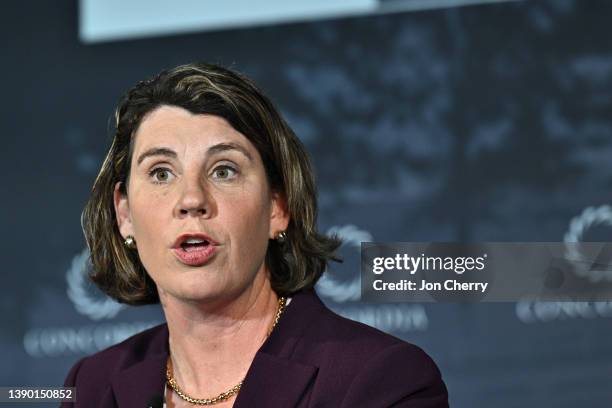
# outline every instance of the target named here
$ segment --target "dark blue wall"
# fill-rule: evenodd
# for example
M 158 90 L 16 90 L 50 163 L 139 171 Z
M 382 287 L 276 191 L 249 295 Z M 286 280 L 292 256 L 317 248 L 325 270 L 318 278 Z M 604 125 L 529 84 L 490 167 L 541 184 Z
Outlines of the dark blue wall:
M 60 385 L 70 366 L 81 356 L 108 345 L 164 318 L 157 307 L 117 309 L 82 281 L 84 243 L 79 222 L 80 213 L 109 143 L 107 124 L 119 95 L 135 82 L 164 68 L 197 59 L 228 64 L 252 76 L 273 98 L 310 151 L 319 179 L 322 230 L 339 229 L 348 241 L 342 251 L 347 262 L 333 269 L 320 288 L 326 302 L 340 313 L 365 321 L 424 347 L 438 363 L 449 388 L 452 407 L 612 407 L 612 304 L 426 304 L 382 305 L 360 304 L 351 285 L 358 276 L 358 251 L 353 244 L 359 240 L 394 241 L 562 241 L 566 239 L 610 241 L 612 186 L 612 2 L 550 0 L 520 2 L 206 33 L 84 46 L 77 41 L 77 7 L 75 2 L 4 2 L 2 14 L 2 135 L 4 180 L 2 184 L 2 270 L 5 281 L 0 298 L 2 359 L 0 385 Z

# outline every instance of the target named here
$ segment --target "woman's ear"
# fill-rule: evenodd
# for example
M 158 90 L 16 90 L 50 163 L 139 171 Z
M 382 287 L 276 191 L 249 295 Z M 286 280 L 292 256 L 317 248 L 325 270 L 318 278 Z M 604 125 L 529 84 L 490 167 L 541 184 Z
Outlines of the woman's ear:
M 284 194 L 276 192 L 272 192 L 272 202 L 270 220 L 270 230 L 269 235 L 270 239 L 275 239 L 280 232 L 286 231 L 290 220 L 286 198 L 285 198 Z
M 123 238 L 125 238 L 130 235 L 134 236 L 133 226 L 131 220 L 127 194 L 123 194 L 121 191 L 121 186 L 122 182 L 116 182 L 113 195 L 115 212 L 116 216 L 116 221 L 120 232 Z

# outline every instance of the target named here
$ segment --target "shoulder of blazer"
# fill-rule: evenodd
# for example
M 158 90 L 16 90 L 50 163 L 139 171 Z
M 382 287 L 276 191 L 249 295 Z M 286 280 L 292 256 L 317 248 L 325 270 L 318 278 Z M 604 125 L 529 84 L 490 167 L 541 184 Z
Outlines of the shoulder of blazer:
M 318 367 L 322 370 L 334 364 L 346 368 L 341 374 L 348 378 L 352 376 L 363 362 L 365 357 L 374 355 L 394 346 L 401 345 L 404 352 L 413 353 L 416 359 L 424 352 L 418 347 L 370 326 L 343 317 L 330 310 L 319 298 L 313 290 L 301 292 L 293 296 L 290 304 L 271 335 L 261 348 L 259 352 L 307 365 Z
M 130 367 L 148 365 L 156 371 L 161 370 L 168 354 L 168 332 L 166 324 L 161 324 L 137 334 L 115 345 L 80 360 L 74 365 L 65 379 L 64 386 L 77 388 L 77 401 L 80 396 L 88 401 L 99 400 L 105 392 L 112 396 L 110 392 L 112 381 L 122 376 Z
M 293 340 L 297 348 L 298 342 L 303 347 L 310 348 L 315 352 L 321 348 L 338 349 L 344 353 L 349 352 L 353 349 L 358 350 L 363 350 L 367 349 L 373 352 L 392 345 L 407 342 L 368 325 L 342 317 L 328 308 L 319 298 L 314 290 L 300 292 L 293 296 L 292 300 L 285 313 L 268 343 L 263 346 L 262 351 L 275 353 L 281 346 L 275 335 L 284 340 Z M 287 349 L 283 354 L 287 355 Z
M 310 395 L 310 403 L 322 406 L 391 406 L 397 403 L 401 406 L 420 407 L 447 407 L 447 392 L 436 364 L 421 348 L 367 325 L 342 317 L 325 306 L 314 291 L 305 291 L 295 295 L 272 335 L 260 350 L 261 354 L 268 354 L 280 361 L 286 361 L 301 367 L 310 367 L 316 372 Z M 424 403 L 413 405 L 413 401 L 422 399 Z M 289 378 L 290 372 L 286 371 L 282 378 Z M 253 370 L 253 374 L 259 375 L 265 372 Z M 269 370 L 264 374 L 271 375 Z

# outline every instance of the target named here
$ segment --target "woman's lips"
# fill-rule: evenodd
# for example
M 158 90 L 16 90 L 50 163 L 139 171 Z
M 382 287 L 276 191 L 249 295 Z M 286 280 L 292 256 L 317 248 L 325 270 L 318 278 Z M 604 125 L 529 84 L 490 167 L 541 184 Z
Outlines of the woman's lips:
M 194 245 L 187 247 L 180 246 L 176 248 L 173 248 L 173 252 L 180 262 L 190 266 L 199 266 L 203 265 L 215 254 L 216 250 L 216 246 L 212 244 L 206 244 L 204 245 Z

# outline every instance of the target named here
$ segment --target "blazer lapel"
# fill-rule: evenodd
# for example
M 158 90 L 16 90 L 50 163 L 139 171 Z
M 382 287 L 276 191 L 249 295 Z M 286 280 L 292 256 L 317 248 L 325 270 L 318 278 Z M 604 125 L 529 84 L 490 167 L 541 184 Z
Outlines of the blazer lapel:
M 161 355 L 156 355 L 137 363 L 122 371 L 113 379 L 112 384 L 113 391 L 115 395 L 118 407 L 146 407 L 148 402 L 154 397 L 163 397 L 165 386 L 165 367 L 167 356 Z
M 256 355 L 234 404 L 234 408 L 253 407 L 296 407 L 300 401 L 304 398 L 318 371 L 317 367 L 301 364 L 259 351 Z
M 279 321 L 277 326 L 257 353 L 248 371 L 243 384 L 235 402 L 234 408 L 253 407 L 291 407 L 302 406 L 299 402 L 304 402 L 308 398 L 309 388 L 315 383 L 318 367 L 301 363 L 293 358 L 294 350 L 301 341 L 305 328 L 316 319 L 323 309 L 322 304 L 314 291 L 308 290 L 294 295 L 284 314 Z

